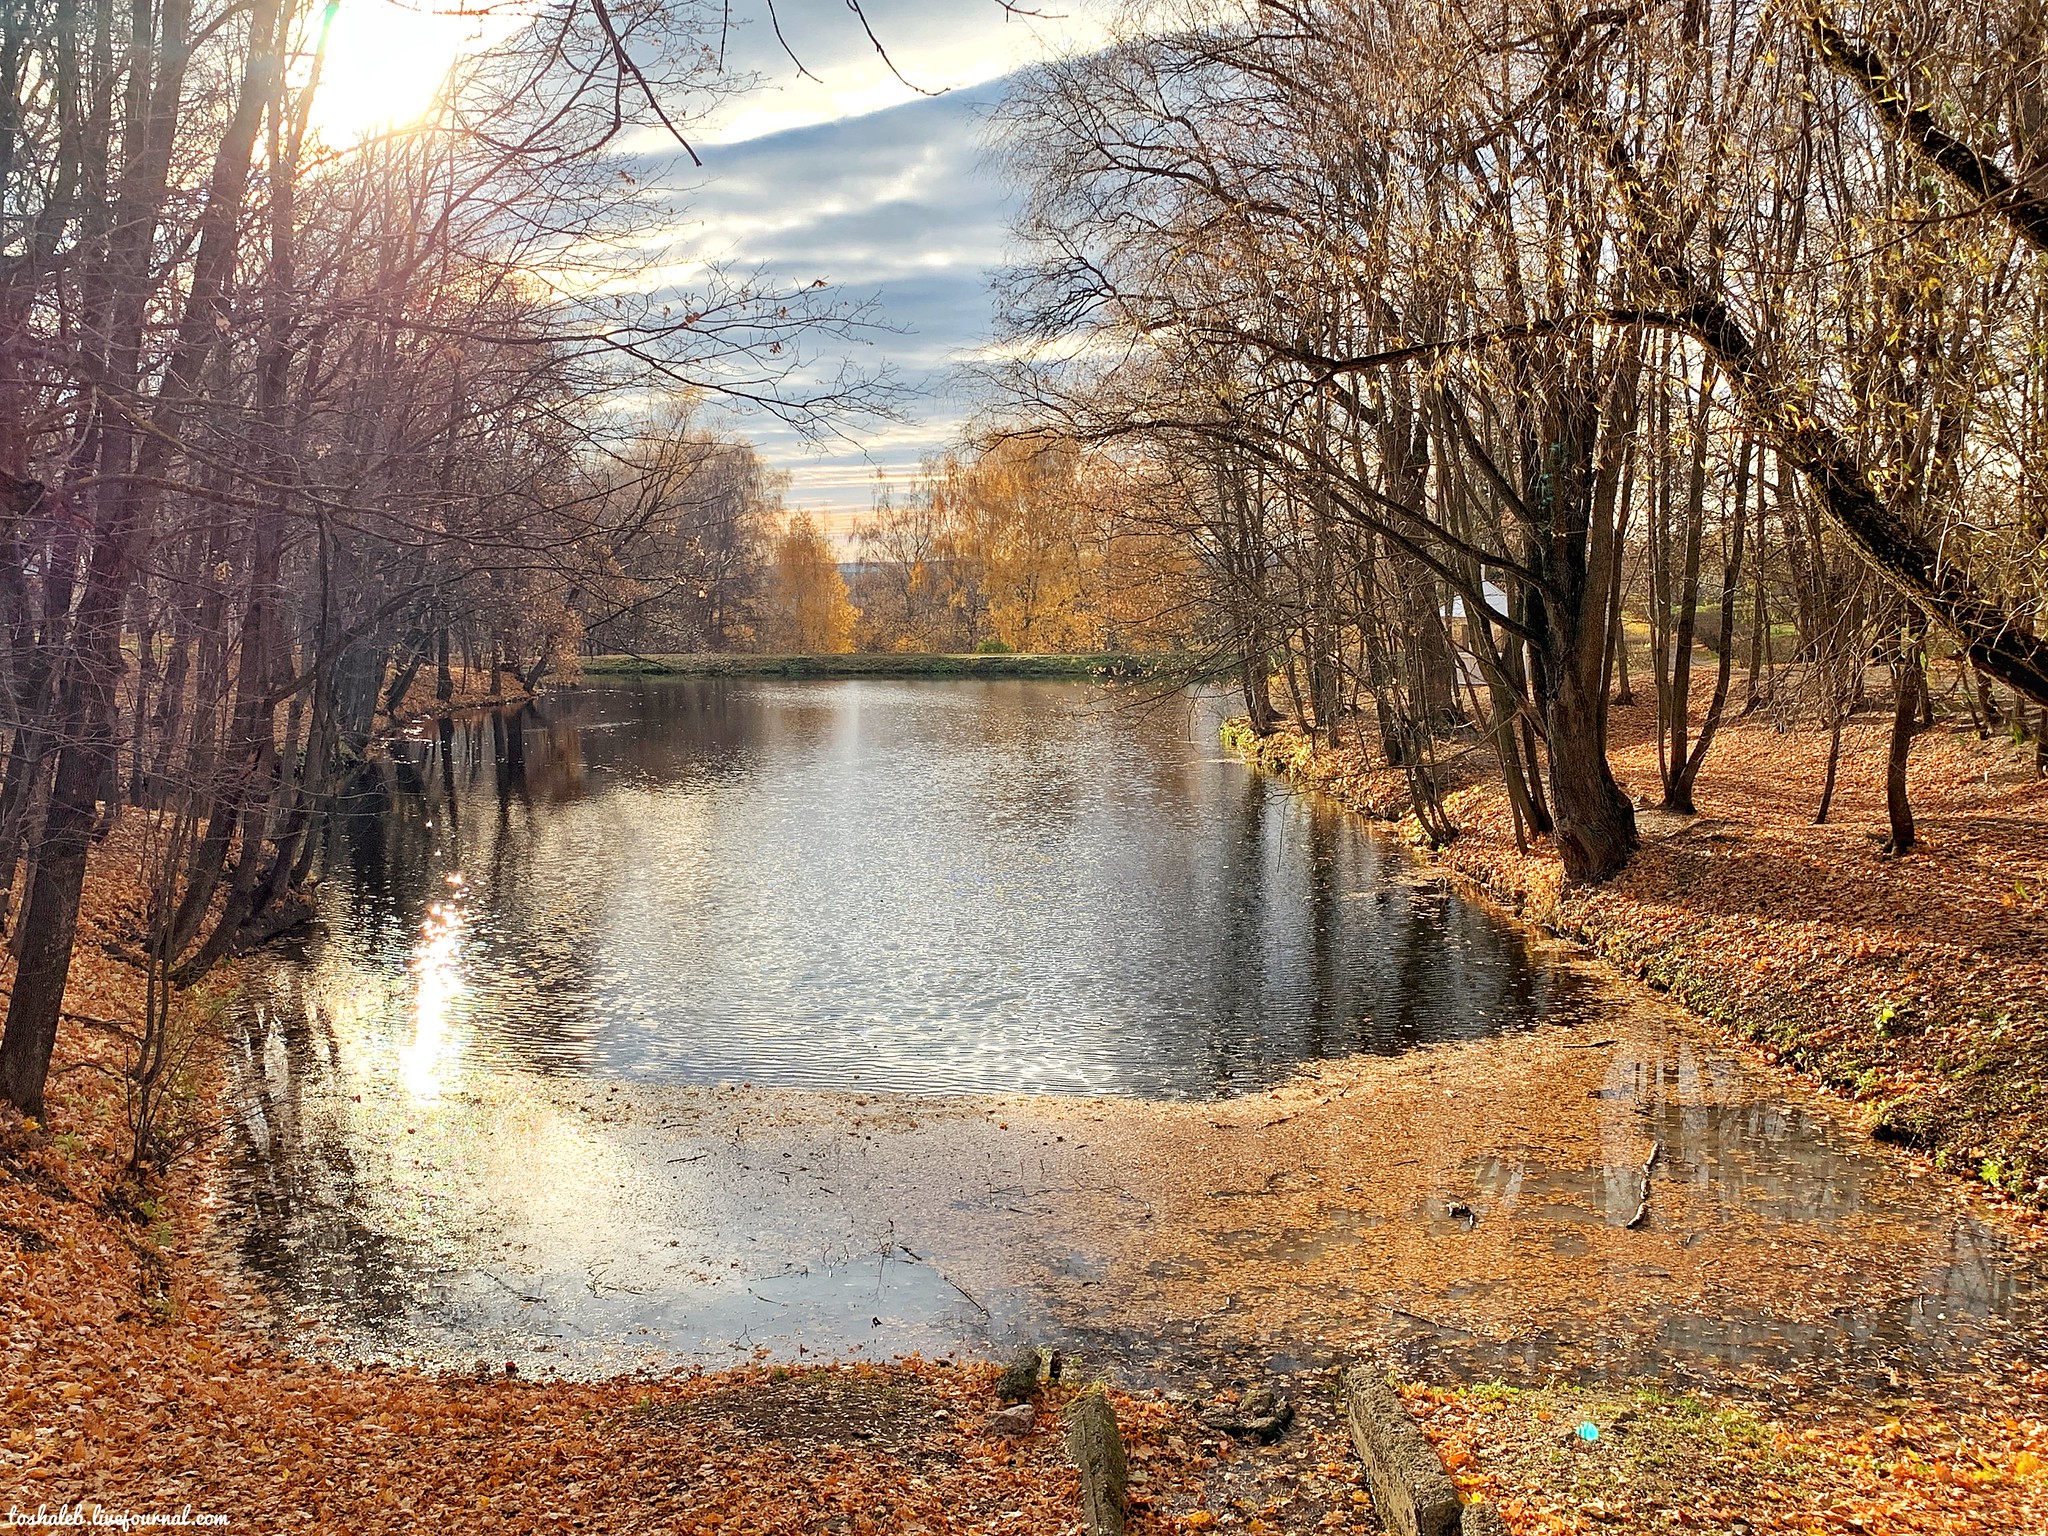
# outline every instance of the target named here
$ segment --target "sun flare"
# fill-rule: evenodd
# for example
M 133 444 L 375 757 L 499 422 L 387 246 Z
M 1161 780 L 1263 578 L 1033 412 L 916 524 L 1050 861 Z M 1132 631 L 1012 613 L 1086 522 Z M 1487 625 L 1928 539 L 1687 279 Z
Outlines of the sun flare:
M 529 18 L 523 6 L 501 6 L 464 0 L 338 0 L 328 27 L 325 54 L 310 116 L 311 124 L 329 145 L 347 145 L 380 130 L 408 125 L 429 113 L 452 67 L 462 58 L 510 37 Z M 323 13 L 317 6 L 309 11 L 304 68 L 308 66 L 318 38 Z
M 455 899 L 430 904 L 414 947 L 412 968 L 417 977 L 413 1042 L 399 1049 L 400 1077 L 413 1099 L 428 1103 L 441 1097 L 460 1054 L 450 1018 L 453 1007 L 464 990 L 461 963 L 463 914 Z

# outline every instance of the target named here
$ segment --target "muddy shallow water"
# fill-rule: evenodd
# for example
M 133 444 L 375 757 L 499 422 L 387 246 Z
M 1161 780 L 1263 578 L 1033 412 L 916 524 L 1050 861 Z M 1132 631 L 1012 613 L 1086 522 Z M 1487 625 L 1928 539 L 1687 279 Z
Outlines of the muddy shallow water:
M 294 1343 L 319 1353 L 464 1366 L 477 1357 L 578 1374 L 747 1356 L 986 1352 L 1023 1333 L 1074 1344 L 1139 1376 L 1226 1357 L 1261 1371 L 1375 1346 L 1425 1368 L 1515 1379 L 1653 1377 L 1880 1390 L 2041 1352 L 2035 1268 L 1969 1201 L 1864 1140 L 1839 1110 L 1709 1042 L 1688 1022 L 1420 878 L 1404 855 L 1329 809 L 1217 758 L 1200 712 L 1133 714 L 1059 684 L 674 684 L 591 692 L 419 741 L 338 842 L 317 935 L 254 979 L 244 1011 L 220 1224 L 228 1260 Z

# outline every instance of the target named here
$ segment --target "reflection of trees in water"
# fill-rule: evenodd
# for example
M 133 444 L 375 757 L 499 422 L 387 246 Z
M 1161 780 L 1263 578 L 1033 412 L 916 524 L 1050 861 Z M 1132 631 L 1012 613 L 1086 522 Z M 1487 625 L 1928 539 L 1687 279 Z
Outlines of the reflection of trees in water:
M 314 990 L 296 968 L 280 967 L 244 989 L 245 1002 L 235 1011 L 231 1036 L 233 1097 L 227 1121 L 229 1209 L 243 1265 L 277 1298 L 293 1305 L 342 1297 L 352 1320 L 367 1325 L 400 1317 L 426 1282 L 413 1254 L 364 1219 L 370 1204 L 352 1150 L 340 1042 Z
M 335 832 L 334 936 L 388 971 L 402 964 L 449 872 L 467 879 L 463 1020 L 488 1055 L 548 1072 L 589 1067 L 614 1026 L 725 1024 L 771 998 L 725 995 L 720 978 L 746 972 L 753 949 L 720 964 L 719 945 L 758 942 L 746 925 L 720 926 L 716 891 L 685 893 L 673 933 L 661 927 L 659 902 L 677 897 L 644 862 L 651 840 L 632 821 L 671 814 L 649 791 L 693 795 L 760 774 L 763 793 L 710 800 L 704 837 L 663 845 L 687 858 L 730 859 L 786 858 L 817 918 L 803 934 L 769 933 L 793 1007 L 824 1007 L 832 982 L 860 991 L 874 913 L 909 935 L 987 933 L 991 971 L 1024 976 L 1043 963 L 1054 1000 L 1095 1033 L 1078 1043 L 1130 1090 L 1227 1092 L 1262 1083 L 1301 1059 L 1479 1036 L 1555 1015 L 1569 996 L 1509 929 L 1439 889 L 1405 883 L 1372 837 L 1326 806 L 1217 760 L 1177 711 L 1141 716 L 1075 708 L 1072 694 L 1025 684 L 779 684 L 748 680 L 670 681 L 564 691 L 530 707 L 453 717 L 400 742 L 346 802 Z M 611 997 L 621 936 L 650 949 L 693 945 L 647 966 L 634 998 Z M 850 970 L 809 971 L 789 944 L 853 956 Z M 992 1007 L 1015 1002 L 999 983 L 987 989 Z M 901 859 L 930 864 L 923 889 Z
M 649 784 L 728 780 L 748 773 L 764 748 L 800 714 L 787 703 L 772 703 L 758 688 L 726 680 L 710 679 L 654 684 L 615 696 L 608 708 L 624 707 L 622 725 L 590 743 L 595 759 L 614 772 L 626 772 Z M 832 712 L 819 707 L 808 727 L 822 732 Z
M 468 719 L 452 742 L 444 735 L 443 794 L 416 807 L 416 816 L 442 832 L 410 873 L 422 904 L 446 895 L 445 876 L 462 875 L 467 913 L 460 968 L 469 1000 L 463 1018 L 475 1034 L 472 1049 L 538 1072 L 587 1070 L 592 1064 L 588 1034 L 575 1004 L 593 991 L 596 951 L 574 910 L 566 921 L 536 922 L 562 875 L 552 865 L 549 830 L 590 797 L 585 751 L 588 737 L 573 708 L 559 712 L 528 706 Z
M 1394 858 L 1337 812 L 1262 778 L 1249 778 L 1238 796 L 1231 836 L 1215 839 L 1221 899 L 1207 915 L 1219 934 L 1221 963 L 1207 970 L 1208 1010 L 1259 1028 L 1267 1050 L 1300 1059 L 1353 1051 L 1396 1052 L 1441 1039 L 1473 1038 L 1567 1014 L 1581 989 L 1569 975 L 1546 971 L 1518 935 L 1440 887 L 1411 884 L 1385 865 Z M 1294 1030 L 1294 1038 L 1270 1038 L 1275 1030 Z
M 588 1069 L 593 1025 L 583 1004 L 596 992 L 599 902 L 562 905 L 566 860 L 587 881 L 606 850 L 589 846 L 565 817 L 593 797 L 593 772 L 666 782 L 729 778 L 745 771 L 771 714 L 755 697 L 720 683 L 626 694 L 566 692 L 535 704 L 442 718 L 428 735 L 396 738 L 386 760 L 366 765 L 339 804 L 330 829 L 330 865 L 346 893 L 329 910 L 330 941 L 357 949 L 370 963 L 393 967 L 414 942 L 430 905 L 450 896 L 446 876 L 459 873 L 467 883 L 473 921 L 464 935 L 463 972 L 472 997 L 464 1015 L 483 1051 L 539 1072 Z
M 1615 1379 L 1676 1371 L 1712 1377 L 1711 1367 L 1766 1366 L 1829 1382 L 1887 1385 L 1889 1370 L 1908 1376 L 1982 1362 L 1981 1351 L 2017 1358 L 2046 1322 L 2035 1281 L 2003 1237 L 1954 1208 L 1916 1203 L 1897 1169 L 1848 1138 L 1842 1127 L 1783 1103 L 1748 1099 L 1730 1058 L 1703 1055 L 1680 1038 L 1649 1059 L 1617 1058 L 1601 1096 L 1608 1145 L 1599 1167 L 1556 1168 L 1526 1157 L 1487 1156 L 1471 1165 L 1472 1186 L 1503 1215 L 1517 1209 L 1525 1219 L 1592 1220 L 1621 1227 L 1638 1207 L 1642 1161 L 1653 1144 L 1659 1149 L 1653 1191 L 1679 1185 L 1714 1209 L 1700 1224 L 1726 1244 L 1765 1246 L 1836 1229 L 1830 1240 L 1852 1245 L 1867 1239 L 1867 1218 L 1883 1218 L 1885 1267 L 1848 1266 L 1837 1276 L 1834 1295 L 1801 1292 L 1805 1320 L 1773 1315 L 1768 1297 L 1751 1311 L 1732 1305 L 1710 1315 L 1649 1315 L 1603 1342 L 1522 1340 L 1498 1350 L 1460 1340 L 1452 1348 L 1465 1369 L 1506 1374 L 1555 1370 L 1560 1359 L 1586 1359 Z

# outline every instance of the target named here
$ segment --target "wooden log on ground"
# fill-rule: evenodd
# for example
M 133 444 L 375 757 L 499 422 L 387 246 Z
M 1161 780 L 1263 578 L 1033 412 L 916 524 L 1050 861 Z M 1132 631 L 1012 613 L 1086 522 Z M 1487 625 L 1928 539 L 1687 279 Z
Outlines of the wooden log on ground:
M 1018 1403 L 1028 1401 L 1036 1395 L 1042 1361 L 1039 1349 L 1035 1344 L 1027 1341 L 1018 1348 L 998 1379 L 996 1390 L 998 1398 L 1005 1403 Z
M 1364 1464 L 1373 1504 L 1385 1529 L 1397 1536 L 1455 1536 L 1461 1525 L 1461 1506 L 1457 1491 L 1433 1447 L 1407 1413 L 1398 1396 L 1377 1367 L 1359 1366 L 1346 1372 L 1343 1379 L 1345 1405 L 1352 1439 Z
M 1079 1472 L 1083 1523 L 1087 1536 L 1124 1536 L 1127 1511 L 1127 1463 L 1115 1417 L 1104 1390 L 1098 1385 L 1081 1394 L 1069 1408 L 1068 1451 Z

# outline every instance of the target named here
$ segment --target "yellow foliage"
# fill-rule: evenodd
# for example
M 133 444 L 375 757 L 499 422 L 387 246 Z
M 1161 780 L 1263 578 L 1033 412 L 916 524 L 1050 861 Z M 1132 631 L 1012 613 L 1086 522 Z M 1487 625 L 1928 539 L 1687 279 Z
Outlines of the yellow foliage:
M 1105 621 L 1102 591 L 1107 540 L 1089 463 L 1070 440 L 1040 436 L 1003 440 L 977 455 L 949 454 L 928 464 L 922 481 L 902 503 L 886 498 L 861 530 L 868 645 L 881 649 L 969 649 L 992 638 L 1019 652 L 1060 652 L 1109 648 L 1115 639 Z
M 836 654 L 851 651 L 857 615 L 828 540 L 808 514 L 793 515 L 776 542 L 762 635 L 769 649 L 798 654 Z

